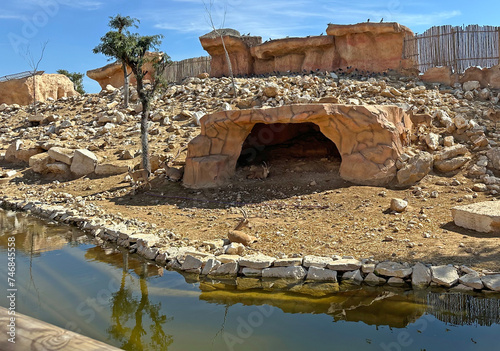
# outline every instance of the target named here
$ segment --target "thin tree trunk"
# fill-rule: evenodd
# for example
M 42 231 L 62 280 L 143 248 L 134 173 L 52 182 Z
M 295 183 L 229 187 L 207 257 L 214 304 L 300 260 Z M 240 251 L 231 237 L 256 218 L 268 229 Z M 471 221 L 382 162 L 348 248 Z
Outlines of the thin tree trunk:
M 36 71 L 34 71 L 33 76 L 33 105 L 34 113 L 35 117 L 37 115 L 36 98 Z
M 137 87 L 140 98 L 142 105 L 141 128 L 141 135 L 142 157 L 143 169 L 147 171 L 149 177 L 151 173 L 151 168 L 149 154 L 148 128 L 148 122 L 150 110 L 150 102 L 146 92 L 144 92 L 142 77 L 136 74 L 137 80 Z
M 126 109 L 129 105 L 129 76 L 127 70 L 127 66 L 125 62 L 122 62 L 122 67 L 124 75 L 124 106 Z
M 235 83 L 234 78 L 231 61 L 230 62 L 230 57 L 226 48 L 224 40 L 222 34 L 219 34 L 222 42 L 228 66 L 229 73 L 232 81 L 233 89 L 233 94 L 236 99 L 237 95 L 236 86 Z

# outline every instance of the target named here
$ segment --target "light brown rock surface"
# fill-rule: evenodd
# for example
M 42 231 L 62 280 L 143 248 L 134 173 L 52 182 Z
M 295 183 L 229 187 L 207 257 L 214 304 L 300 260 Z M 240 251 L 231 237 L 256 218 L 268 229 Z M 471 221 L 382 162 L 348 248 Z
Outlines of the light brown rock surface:
M 298 104 L 266 109 L 236 110 L 224 111 L 204 116 L 201 121 L 201 134 L 189 143 L 184 178 L 184 185 L 195 188 L 210 187 L 227 183 L 233 174 L 245 140 L 257 123 L 266 124 L 293 124 L 310 122 L 316 124 L 327 138 L 334 142 L 338 149 L 342 158 L 339 175 L 344 179 L 358 184 L 385 185 L 390 183 L 396 175 L 395 161 L 402 152 L 404 137 L 411 127 L 411 121 L 401 108 L 394 106 L 360 106 L 325 104 Z M 278 131 L 274 132 L 271 127 L 265 133 L 273 133 L 267 139 L 273 141 L 284 137 Z
M 87 76 L 92 79 L 97 81 L 100 85 L 102 89 L 105 89 L 108 84 L 116 88 L 123 86 L 124 82 L 124 76 L 121 63 L 115 62 L 102 67 L 95 69 L 87 71 Z M 154 70 L 151 63 L 146 61 L 144 65 L 143 70 L 148 72 L 147 73 L 144 78 L 146 80 L 152 80 Z M 131 74 L 129 78 L 131 85 L 136 85 L 135 75 Z M 152 58 L 156 56 L 151 53 L 147 53 L 145 58 Z M 130 67 L 127 67 L 127 71 L 129 74 L 132 73 Z
M 79 95 L 79 93 L 74 90 L 74 86 L 70 79 L 63 75 L 59 74 L 44 74 L 35 76 L 35 85 L 36 101 L 44 101 L 50 98 L 57 99 Z M 0 82 L 0 104 L 4 103 L 9 104 L 27 105 L 33 102 L 33 77 L 27 77 L 29 78 L 15 79 L 4 82 Z
M 500 233 L 500 201 L 486 201 L 468 205 L 455 207 L 451 210 L 455 224 L 462 227 L 480 232 L 489 233 Z
M 390 69 L 398 71 L 415 68 L 413 60 L 402 59 L 404 36 L 413 36 L 413 32 L 408 28 L 397 23 L 359 23 L 351 25 L 340 25 L 330 24 L 327 29 L 327 35 L 271 40 L 261 44 L 261 37 L 240 36 L 236 30 L 224 30 L 223 39 L 230 57 L 234 75 L 241 75 L 262 74 L 275 72 L 308 72 L 317 70 L 328 71 L 336 70 L 340 68 L 344 70 L 364 70 L 374 72 L 382 72 Z M 200 37 L 201 46 L 212 56 L 211 71 L 211 76 L 219 77 L 223 75 L 229 75 L 225 54 L 221 39 L 212 32 Z

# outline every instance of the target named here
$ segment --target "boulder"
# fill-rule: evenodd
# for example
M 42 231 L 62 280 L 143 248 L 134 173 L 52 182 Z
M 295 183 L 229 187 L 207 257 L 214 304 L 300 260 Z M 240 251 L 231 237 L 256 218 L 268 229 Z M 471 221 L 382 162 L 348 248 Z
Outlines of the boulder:
M 23 144 L 22 140 L 18 139 L 11 143 L 7 149 L 4 157 L 6 162 L 16 162 L 17 160 L 16 155 L 17 153 L 21 148 Z
M 322 133 L 336 145 L 341 155 L 340 176 L 344 179 L 358 184 L 371 185 L 389 185 L 397 174 L 395 163 L 402 150 L 406 134 L 411 126 L 410 118 L 397 106 L 362 106 L 323 104 L 302 104 L 300 105 L 289 105 L 273 108 L 223 111 L 208 115 L 202 119 L 201 134 L 189 142 L 183 181 L 185 186 L 192 188 L 212 187 L 227 184 L 235 172 L 236 163 L 242 152 L 246 152 L 245 140 L 256 124 L 261 123 L 258 135 L 268 135 L 270 132 L 273 137 L 260 141 L 265 145 L 275 145 L 286 141 L 288 136 L 294 135 L 304 127 L 302 123 L 312 123 L 320 127 Z M 286 124 L 285 132 L 273 130 L 274 126 L 268 124 Z
M 402 199 L 395 198 L 391 200 L 390 209 L 392 211 L 398 212 L 400 213 L 405 211 L 408 205 L 408 202 Z
M 495 147 L 497 148 L 493 148 L 487 151 L 486 155 L 487 155 L 489 161 L 489 165 L 495 169 L 498 170 L 500 170 L 500 147 Z
M 441 172 L 445 173 L 454 171 L 460 168 L 466 164 L 470 159 L 470 157 L 456 157 L 454 158 L 445 160 L 435 161 L 434 162 L 434 169 L 440 172 Z
M 428 83 L 439 83 L 444 84 L 450 86 L 456 82 L 457 78 L 453 73 L 450 67 L 446 66 L 442 66 L 440 67 L 432 67 L 429 69 L 422 75 L 420 77 L 421 80 Z
M 459 278 L 459 282 L 466 286 L 471 287 L 475 289 L 481 290 L 483 287 L 483 283 L 478 273 L 477 272 L 475 273 L 469 273 Z
M 57 161 L 62 162 L 68 165 L 71 165 L 75 151 L 76 150 L 66 148 L 58 147 L 53 147 L 48 150 L 48 152 L 49 156 L 53 159 Z
M 399 263 L 387 261 L 388 262 L 383 262 L 378 264 L 375 269 L 375 274 L 380 275 L 391 277 L 404 278 L 409 277 L 412 273 L 412 267 L 407 267 Z
M 500 234 L 500 201 L 486 201 L 482 202 L 451 208 L 454 223 L 458 226 L 480 232 L 496 234 Z
M 55 162 L 53 163 L 49 163 L 47 164 L 45 169 L 45 173 L 49 173 L 58 175 L 62 175 L 67 176 L 70 172 L 70 168 L 67 164 L 60 162 Z
M 73 82 L 67 77 L 61 74 L 42 74 L 34 77 L 35 81 L 35 92 L 37 101 L 44 101 L 50 98 L 56 100 L 65 97 L 80 95 L 74 88 Z M 24 105 L 30 105 L 33 101 L 33 77 L 26 77 L 28 78 L 15 79 L 4 82 L 0 82 L 0 103 Z
M 355 259 L 340 259 L 330 263 L 327 265 L 328 269 L 334 270 L 337 271 L 350 271 L 359 270 L 361 266 L 361 262 L 359 260 Z
M 308 269 L 308 273 L 306 279 L 306 280 L 323 281 L 328 281 L 337 282 L 337 272 L 329 269 L 320 268 L 318 267 L 313 266 Z
M 458 282 L 459 278 L 457 271 L 454 267 L 450 266 L 446 266 L 432 266 L 430 267 L 432 278 L 432 282 L 437 283 L 437 284 L 448 288 L 452 286 Z
M 262 278 L 285 278 L 292 279 L 301 280 L 305 278 L 307 274 L 307 270 L 301 266 L 292 266 L 288 267 L 275 267 L 267 268 L 262 271 Z
M 359 269 L 358 270 L 346 272 L 342 275 L 342 281 L 343 283 L 347 283 L 359 285 L 363 282 L 363 278 Z
M 367 274 L 368 275 L 364 278 L 364 282 L 368 285 L 373 286 L 382 285 L 386 283 L 386 279 L 383 278 L 378 276 L 372 272 L 371 272 Z
M 400 71 L 414 68 L 415 62 L 411 59 L 402 59 L 404 37 L 414 35 L 410 29 L 397 23 L 360 23 L 351 25 L 344 25 L 328 24 L 327 35 L 273 40 L 262 43 L 262 38 L 255 36 L 241 36 L 238 31 L 231 29 L 220 29 L 219 33 L 222 33 L 224 44 L 229 54 L 234 75 L 246 75 L 285 72 L 307 72 L 318 69 L 322 71 L 334 71 L 340 68 L 345 69 L 349 68 L 377 72 L 383 72 L 389 69 Z M 216 77 L 229 76 L 223 44 L 218 33 L 211 32 L 199 38 L 201 45 L 212 56 L 210 76 Z
M 420 152 L 420 153 L 410 158 L 407 162 L 397 173 L 397 179 L 398 185 L 404 187 L 412 185 L 418 182 L 430 172 L 432 168 L 433 164 L 433 156 L 426 152 Z
M 240 266 L 245 267 L 256 269 L 260 269 L 267 268 L 271 266 L 275 259 L 275 258 L 268 256 L 260 254 L 256 254 L 258 255 L 251 255 L 243 257 L 239 260 L 239 262 Z
M 87 175 L 94 172 L 98 160 L 95 154 L 85 149 L 76 149 L 74 155 L 73 160 L 71 164 L 71 171 L 78 177 L 82 176 Z
M 413 267 L 411 280 L 413 288 L 420 289 L 428 287 L 431 282 L 432 278 L 431 272 L 430 269 L 421 263 L 416 263 Z
M 487 275 L 482 277 L 481 279 L 483 284 L 489 289 L 495 291 L 500 291 L 500 274 L 496 274 L 494 275 Z
M 44 173 L 46 172 L 47 164 L 52 163 L 55 161 L 50 157 L 48 153 L 40 153 L 30 157 L 29 161 L 29 165 L 35 173 Z

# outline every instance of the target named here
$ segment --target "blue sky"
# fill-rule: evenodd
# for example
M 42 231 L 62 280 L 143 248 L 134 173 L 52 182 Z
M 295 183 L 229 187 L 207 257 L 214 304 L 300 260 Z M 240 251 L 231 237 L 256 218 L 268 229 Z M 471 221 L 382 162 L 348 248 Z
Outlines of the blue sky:
M 59 69 L 84 73 L 88 70 L 108 64 L 107 58 L 102 55 L 93 54 L 92 50 L 99 42 L 100 37 L 108 30 L 109 17 L 119 13 L 137 18 L 141 21 L 138 32 L 142 34 L 161 34 L 165 36 L 161 48 L 175 60 L 207 55 L 200 45 L 198 37 L 210 31 L 202 0 L 2 0 L 0 4 L 0 76 L 26 71 L 30 68 L 25 58 L 28 45 L 34 57 L 39 57 L 41 43 L 48 41 L 44 58 L 38 68 L 52 74 Z M 395 21 L 407 26 L 415 32 L 422 32 L 434 25 L 449 24 L 453 25 L 474 24 L 500 26 L 500 0 L 481 1 L 379 0 L 325 1 L 283 0 L 214 0 L 212 15 L 216 26 L 220 25 L 226 12 L 225 27 L 235 28 L 242 33 L 262 36 L 263 40 L 292 36 L 318 35 L 325 32 L 328 23 L 346 24 L 364 22 L 369 18 L 376 23 L 383 17 L 385 22 Z M 84 83 L 86 90 L 94 93 L 100 90 L 98 84 L 86 77 Z

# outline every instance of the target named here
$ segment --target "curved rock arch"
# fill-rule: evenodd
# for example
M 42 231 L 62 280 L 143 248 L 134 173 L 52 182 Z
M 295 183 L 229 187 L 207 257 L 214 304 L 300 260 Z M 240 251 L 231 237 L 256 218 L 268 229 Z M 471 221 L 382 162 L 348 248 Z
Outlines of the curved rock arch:
M 189 143 L 183 182 L 185 186 L 195 188 L 211 187 L 226 184 L 235 173 L 236 163 L 241 153 L 243 143 L 256 123 L 272 124 L 277 123 L 299 123 L 310 122 L 319 126 L 321 132 L 337 146 L 342 158 L 339 175 L 344 179 L 358 184 L 369 185 L 388 185 L 394 178 L 396 174 L 395 162 L 401 153 L 411 127 L 411 121 L 401 108 L 393 106 L 318 104 L 299 104 L 263 109 L 233 110 L 220 112 L 204 116 L 201 121 L 201 133 Z

